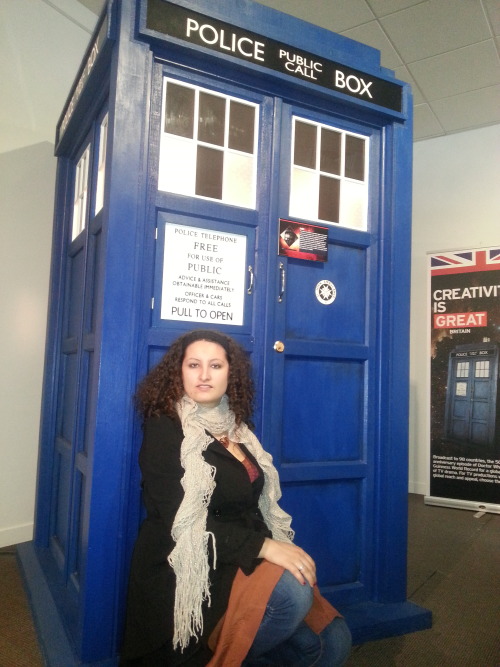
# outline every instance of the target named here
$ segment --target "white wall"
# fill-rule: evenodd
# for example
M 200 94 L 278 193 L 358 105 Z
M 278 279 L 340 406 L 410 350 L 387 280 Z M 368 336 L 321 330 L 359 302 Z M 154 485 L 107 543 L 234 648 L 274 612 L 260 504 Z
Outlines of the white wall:
M 51 236 L 55 165 L 51 143 L 40 143 L 25 148 L 0 154 L 1 201 L 0 242 L 0 347 L 2 358 L 0 380 L 0 546 L 23 541 L 31 537 L 36 469 L 41 387 L 43 366 Z
M 410 393 L 410 454 L 409 487 L 411 492 L 425 494 L 429 492 L 428 484 L 429 382 L 428 376 L 430 359 L 428 340 L 428 310 L 427 253 L 439 251 L 500 245 L 500 124 L 467 132 L 420 142 L 414 144 L 413 213 L 410 365 L 411 388 Z
M 0 99 L 0 399 L 0 547 L 22 542 L 32 538 L 46 321 L 56 160 L 53 156 L 56 125 L 97 18 L 75 0 L 3 0 L 0 4 L 0 80 L 2 84 Z

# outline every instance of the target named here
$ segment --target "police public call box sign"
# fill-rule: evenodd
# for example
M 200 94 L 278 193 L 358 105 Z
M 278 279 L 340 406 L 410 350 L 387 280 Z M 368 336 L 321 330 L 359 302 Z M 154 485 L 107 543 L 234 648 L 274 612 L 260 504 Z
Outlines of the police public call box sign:
M 402 112 L 402 87 L 395 83 L 376 77 L 282 43 L 162 0 L 149 0 L 147 8 L 146 28 L 188 42 L 307 81 L 324 88 L 337 91 L 355 98 L 398 112 Z

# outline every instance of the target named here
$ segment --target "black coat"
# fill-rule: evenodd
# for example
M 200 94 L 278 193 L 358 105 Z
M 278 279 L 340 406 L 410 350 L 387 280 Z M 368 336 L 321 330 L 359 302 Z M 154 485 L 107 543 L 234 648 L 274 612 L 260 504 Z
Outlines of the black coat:
M 180 423 L 166 416 L 149 418 L 145 424 L 143 441 L 139 457 L 143 484 L 143 497 L 147 515 L 141 527 L 134 551 L 130 575 L 126 627 L 122 658 L 127 660 L 147 654 L 165 644 L 172 647 L 175 575 L 166 558 L 175 545 L 170 530 L 183 496 L 180 480 L 185 472 L 179 461 L 183 434 Z M 263 485 L 263 473 L 252 484 L 244 466 L 214 438 L 204 453 L 204 459 L 216 469 L 215 481 L 216 485 L 208 507 L 207 530 L 214 534 L 216 546 L 216 569 L 210 556 L 210 579 L 211 607 L 204 606 L 204 632 L 200 642 L 193 641 L 183 653 L 172 651 L 167 664 L 206 664 L 209 654 L 204 642 L 225 611 L 233 579 L 239 566 L 246 574 L 252 573 L 259 561 L 257 557 L 266 536 L 271 536 L 258 509 L 258 501 Z M 242 446 L 249 459 L 257 465 L 251 454 Z

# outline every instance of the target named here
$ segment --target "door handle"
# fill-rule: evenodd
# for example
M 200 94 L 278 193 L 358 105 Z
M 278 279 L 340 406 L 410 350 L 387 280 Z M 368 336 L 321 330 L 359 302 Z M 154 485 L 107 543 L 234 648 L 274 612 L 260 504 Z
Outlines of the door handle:
M 253 268 L 250 264 L 248 267 L 249 279 L 249 284 L 247 290 L 247 294 L 250 295 L 252 294 L 254 285 L 254 275 Z
M 280 274 L 280 291 L 278 297 L 278 302 L 282 302 L 286 287 L 286 275 L 285 268 L 283 262 L 280 262 L 279 266 Z

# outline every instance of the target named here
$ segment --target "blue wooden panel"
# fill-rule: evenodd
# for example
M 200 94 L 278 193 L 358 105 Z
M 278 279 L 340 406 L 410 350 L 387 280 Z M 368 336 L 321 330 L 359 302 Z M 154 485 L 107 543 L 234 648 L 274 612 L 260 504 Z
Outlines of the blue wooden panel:
M 94 352 L 88 352 L 83 356 L 85 357 L 84 368 L 84 377 L 82 380 L 82 393 L 85 398 L 84 403 L 84 411 L 85 417 L 81 426 L 82 436 L 79 440 L 78 449 L 83 452 L 88 453 L 92 445 L 94 433 L 92 417 L 95 406 L 95 386 L 97 371 L 95 363 L 95 356 Z
M 314 263 L 297 260 L 288 260 L 288 271 L 289 297 L 287 301 L 287 336 L 292 337 L 347 342 L 364 342 L 366 327 L 366 255 L 368 251 L 364 248 L 348 247 L 330 243 L 328 263 Z M 325 305 L 319 302 L 315 295 L 316 284 L 325 279 L 331 281 L 337 288 L 336 300 L 330 305 Z
M 453 409 L 453 414 L 454 418 L 466 418 L 468 411 L 468 401 L 455 398 Z
M 83 551 L 81 547 L 81 536 L 83 513 L 83 506 L 82 502 L 83 494 L 83 488 L 85 480 L 84 476 L 79 470 L 75 469 L 74 476 L 71 510 L 71 518 L 72 520 L 70 545 L 68 551 L 68 582 L 70 586 L 77 594 L 80 589 L 80 579 Z
M 102 271 L 102 257 L 103 247 L 102 232 L 100 228 L 93 234 L 89 238 L 90 251 L 92 264 L 92 271 L 91 269 L 92 281 L 89 290 L 89 295 L 90 303 L 88 329 L 94 332 L 98 315 L 98 305 L 99 303 L 97 291 L 100 285 L 99 278 L 99 271 Z
M 477 444 L 488 444 L 488 423 L 473 422 L 471 425 L 471 441 Z
M 459 420 L 453 419 L 452 426 L 451 437 L 463 440 L 467 439 L 468 433 L 467 423 L 463 420 Z
M 88 547 L 88 541 L 87 537 L 88 533 L 87 524 L 88 519 L 87 514 L 88 493 L 90 487 L 88 479 L 88 474 L 81 474 L 77 470 L 77 494 L 74 501 L 74 512 L 76 527 L 75 525 L 73 552 L 73 572 L 72 576 L 74 585 L 79 591 L 85 583 L 84 577 L 86 560 L 86 554 Z
M 56 498 L 55 511 L 55 518 L 54 535 L 64 556 L 67 547 L 70 523 L 69 511 L 72 475 L 70 451 L 66 448 L 58 452 L 57 461 L 55 485 L 55 494 Z
M 281 453 L 281 462 L 320 462 L 359 459 L 363 456 L 364 410 L 365 363 L 357 361 L 347 361 L 317 358 L 311 359 L 293 358 L 286 361 L 284 374 L 283 413 L 283 435 Z
M 64 374 L 61 379 L 61 384 L 63 388 L 61 401 L 60 428 L 59 434 L 69 442 L 73 442 L 77 408 L 76 399 L 78 388 L 78 381 L 79 371 L 77 354 L 65 355 L 63 361 Z
M 480 381 L 476 379 L 475 381 L 474 394 L 474 400 L 479 401 L 482 399 L 487 401 L 490 395 L 490 390 L 489 383 L 484 381 Z
M 67 331 L 66 335 L 69 337 L 75 337 L 79 336 L 81 327 L 83 306 L 83 285 L 85 266 L 85 257 L 84 246 L 82 245 L 83 239 L 81 238 L 75 242 L 77 251 L 71 258 L 69 264 L 69 276 L 68 295 L 71 295 L 68 305 L 67 322 Z
M 292 526 L 296 532 L 296 543 L 314 556 L 317 567 L 319 586 L 328 588 L 340 586 L 347 587 L 351 584 L 357 589 L 361 576 L 362 554 L 364 547 L 361 537 L 362 533 L 362 483 L 357 480 L 306 484 L 286 484 L 283 490 L 283 505 L 293 517 Z M 318 541 L 318 533 L 322 537 Z

